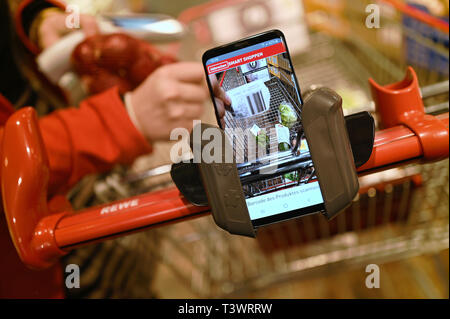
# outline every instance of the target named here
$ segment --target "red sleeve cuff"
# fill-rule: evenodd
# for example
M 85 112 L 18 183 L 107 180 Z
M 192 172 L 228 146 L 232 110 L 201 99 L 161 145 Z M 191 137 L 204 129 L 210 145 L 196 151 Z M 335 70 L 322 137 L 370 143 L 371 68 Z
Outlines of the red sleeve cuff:
M 85 100 L 80 104 L 80 108 L 70 108 L 58 111 L 40 119 L 41 129 L 49 158 L 50 166 L 50 182 L 51 190 L 61 192 L 73 185 L 85 175 L 107 171 L 117 164 L 131 164 L 138 156 L 151 153 L 152 147 L 131 121 L 119 95 L 117 87 L 115 87 Z
M 107 171 L 117 164 L 131 164 L 138 156 L 150 153 L 152 151 L 152 147 L 131 121 L 120 97 L 117 86 L 84 101 L 80 106 L 78 116 L 88 119 L 91 125 L 86 127 L 84 131 L 78 130 L 76 138 L 72 138 L 72 146 L 74 150 L 74 157 L 72 161 L 73 165 L 71 177 L 68 184 L 73 185 L 83 176 L 90 173 Z M 75 132 L 78 127 L 70 127 L 71 122 L 68 118 L 65 122 L 69 124 L 69 130 Z M 70 113 L 65 115 L 70 117 Z
M 122 163 L 129 163 L 133 162 L 135 158 L 141 155 L 152 152 L 152 148 L 146 139 L 142 134 L 135 126 L 131 120 L 120 96 L 118 87 L 117 86 L 103 92 L 90 98 L 85 102 L 97 111 L 101 120 L 120 150 L 124 150 L 124 154 L 122 157 Z M 106 96 L 110 96 L 109 103 L 104 103 Z

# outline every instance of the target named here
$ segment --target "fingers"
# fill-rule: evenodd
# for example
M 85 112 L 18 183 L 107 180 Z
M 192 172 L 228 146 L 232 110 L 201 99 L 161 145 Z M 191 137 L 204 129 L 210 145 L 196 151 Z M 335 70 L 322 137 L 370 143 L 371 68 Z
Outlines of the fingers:
M 62 12 L 53 12 L 48 14 L 44 21 L 41 23 L 39 33 L 39 42 L 40 46 L 44 49 L 49 47 L 60 40 L 63 36 L 70 32 L 76 29 L 71 29 L 66 26 L 66 21 L 67 15 Z M 82 14 L 80 17 L 80 26 L 87 37 L 99 33 L 99 28 L 95 17 L 94 16 Z
M 169 64 L 164 67 L 166 72 L 169 77 L 185 82 L 198 83 L 204 83 L 205 79 L 204 72 L 203 68 L 201 64 L 196 62 L 179 62 L 177 63 Z
M 219 87 L 217 95 L 215 93 L 215 96 L 219 97 L 224 103 L 227 106 L 231 106 L 232 101 L 231 100 L 228 96 L 223 88 Z
M 216 97 L 214 99 L 219 118 L 223 118 L 225 115 L 225 108 L 224 104 L 222 100 Z
M 61 13 L 53 12 L 49 12 L 45 17 L 45 19 L 40 23 L 38 33 L 38 41 L 39 45 L 42 49 L 46 49 L 55 43 L 60 39 L 61 35 L 64 31 L 65 26 L 64 23 L 64 19 Z
M 215 74 L 212 74 L 208 76 L 210 82 L 212 87 L 213 87 L 213 89 L 217 86 L 219 85 L 217 78 Z
M 217 80 L 217 77 L 214 75 L 210 75 L 209 77 L 213 91 L 215 104 L 217 111 L 219 119 L 220 124 L 222 129 L 225 129 L 225 111 L 227 110 L 231 111 L 231 100 L 227 95 L 225 91 L 220 85 Z
M 214 96 L 220 99 L 224 102 L 225 105 L 231 105 L 231 100 L 228 96 L 225 91 L 220 85 L 215 75 L 209 77 L 211 82 L 212 87 Z
M 172 129 L 177 128 L 184 128 L 188 130 L 188 131 L 192 131 L 193 127 L 193 123 L 192 119 L 190 120 L 180 120 L 172 122 L 173 124 Z
M 214 94 L 214 96 L 223 101 L 224 106 L 228 109 L 229 109 L 229 105 L 230 107 L 232 102 L 231 100 L 228 96 L 223 88 L 219 87 L 213 94 Z
M 90 15 L 86 15 L 82 14 L 84 15 L 80 15 L 80 23 L 83 30 L 86 36 L 87 37 L 99 33 L 99 29 L 96 18 Z
M 179 82 L 176 89 L 178 93 L 179 99 L 180 100 L 187 102 L 196 102 L 203 103 L 209 98 L 209 94 L 207 89 L 205 85 L 197 85 L 189 83 L 183 82 Z
M 225 119 L 224 121 L 225 115 L 225 106 L 222 100 L 218 98 L 214 98 L 220 124 L 222 129 L 225 129 Z
M 41 31 L 43 32 L 41 33 L 46 35 L 41 35 L 39 41 L 39 46 L 43 49 L 45 49 L 49 47 L 55 43 L 59 41 L 60 37 L 61 36 L 57 33 Z
M 195 103 L 177 102 L 179 103 L 173 102 L 168 107 L 168 117 L 172 120 L 176 120 L 191 121 L 195 119 L 199 119 L 203 113 L 203 104 Z

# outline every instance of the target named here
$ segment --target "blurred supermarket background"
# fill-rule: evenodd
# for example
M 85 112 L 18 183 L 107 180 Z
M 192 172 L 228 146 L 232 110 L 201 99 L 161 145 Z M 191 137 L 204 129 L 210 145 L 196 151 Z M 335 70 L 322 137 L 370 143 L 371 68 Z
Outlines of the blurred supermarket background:
M 449 208 L 448 159 L 435 163 L 422 165 L 414 164 L 360 177 L 361 188 L 351 207 L 330 222 L 319 214 L 284 223 L 261 230 L 256 240 L 232 236 L 218 229 L 209 216 L 151 230 L 100 244 L 77 250 L 66 258 L 67 263 L 86 259 L 97 251 L 106 251 L 92 260 L 90 269 L 108 269 L 101 278 L 94 270 L 82 273 L 83 287 L 72 296 L 77 297 L 104 296 L 101 289 L 112 285 L 108 278 L 116 278 L 121 291 L 109 296 L 175 298 L 220 297 L 297 298 L 449 298 Z M 133 12 L 162 13 L 178 18 L 186 28 L 180 40 L 161 40 L 156 44 L 164 50 L 175 54 L 181 60 L 199 60 L 205 50 L 264 30 L 278 28 L 285 33 L 293 59 L 294 66 L 303 94 L 320 86 L 331 87 L 343 97 L 345 113 L 349 114 L 363 110 L 374 111 L 367 79 L 374 78 L 380 85 L 402 80 L 408 65 L 412 65 L 418 74 L 427 112 L 433 114 L 448 112 L 448 75 L 449 47 L 448 26 L 449 0 L 376 1 L 354 0 L 216 0 L 212 1 L 106 0 L 99 1 L 75 0 L 66 2 L 80 5 L 83 12 L 91 14 Z M 168 142 L 156 145 L 155 154 L 138 159 L 130 170 L 119 167 L 111 174 L 86 178 L 71 191 L 70 198 L 76 209 L 170 186 Z M 367 264 L 377 264 L 380 268 L 380 289 L 368 289 L 365 284 Z M 380 28 L 368 28 L 366 24 L 369 4 L 376 4 L 380 10 Z M 203 119 L 214 123 L 212 106 Z M 422 13 L 423 20 L 409 13 L 412 7 Z M 107 252 L 115 250 L 115 260 L 111 260 Z M 108 263 L 121 266 L 107 268 Z

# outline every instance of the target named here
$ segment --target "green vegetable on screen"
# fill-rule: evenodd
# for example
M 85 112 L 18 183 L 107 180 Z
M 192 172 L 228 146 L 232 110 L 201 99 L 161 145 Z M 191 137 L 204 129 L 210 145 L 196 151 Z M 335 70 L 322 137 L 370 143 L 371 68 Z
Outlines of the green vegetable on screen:
M 280 104 L 279 109 L 281 117 L 281 123 L 285 126 L 289 128 L 293 128 L 291 127 L 297 122 L 298 118 L 296 113 L 291 105 L 285 102 L 284 102 Z
M 289 144 L 288 144 L 285 142 L 281 143 L 279 143 L 278 146 L 279 151 L 286 151 L 290 150 L 290 148 Z
M 283 175 L 285 179 L 287 179 L 291 181 L 297 181 L 298 179 L 298 174 L 295 170 L 294 172 L 290 172 Z
M 269 138 L 263 130 L 261 130 L 256 137 L 256 140 L 257 142 L 260 146 L 265 148 L 268 144 L 269 146 Z
M 280 124 L 276 124 L 275 126 L 278 143 L 278 150 L 282 152 L 282 151 L 286 151 L 290 150 L 290 135 L 289 128 Z

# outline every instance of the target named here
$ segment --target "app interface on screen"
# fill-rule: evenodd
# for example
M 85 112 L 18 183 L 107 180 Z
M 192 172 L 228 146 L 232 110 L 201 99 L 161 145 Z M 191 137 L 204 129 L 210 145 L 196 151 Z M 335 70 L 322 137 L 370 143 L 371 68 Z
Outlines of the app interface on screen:
M 301 99 L 297 87 L 295 77 L 282 38 L 275 38 L 206 60 L 206 67 L 209 79 L 216 92 L 218 87 L 223 89 L 231 101 L 231 105 L 225 105 L 225 116 L 219 120 L 233 148 L 233 154 L 236 159 L 239 174 L 250 216 L 253 221 L 290 211 L 306 208 L 311 212 L 324 203 L 301 123 Z

